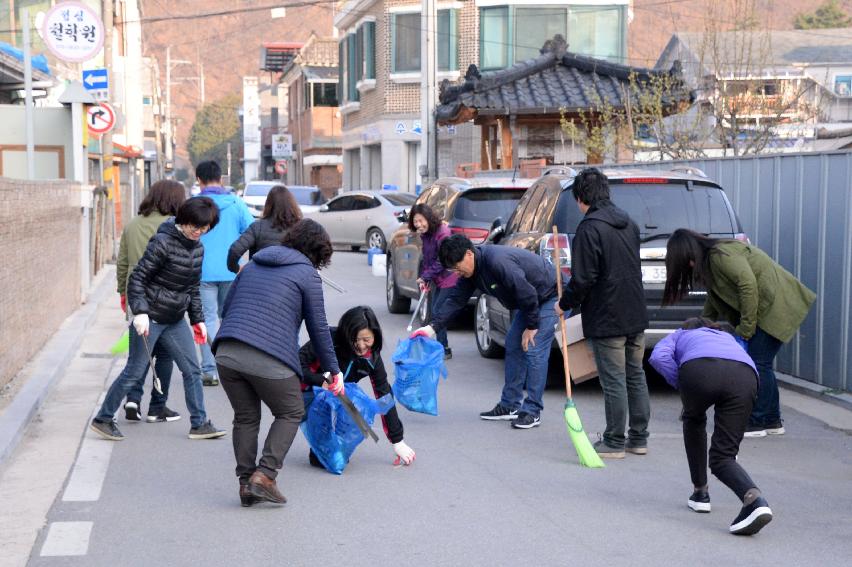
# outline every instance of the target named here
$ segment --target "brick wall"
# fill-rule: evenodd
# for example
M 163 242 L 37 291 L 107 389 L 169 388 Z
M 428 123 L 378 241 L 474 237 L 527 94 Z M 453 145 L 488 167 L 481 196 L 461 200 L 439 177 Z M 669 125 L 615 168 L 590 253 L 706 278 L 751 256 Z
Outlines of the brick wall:
M 60 325 L 80 305 L 80 228 L 81 220 L 79 187 L 75 185 L 59 181 L 26 181 L 0 178 L 0 255 L 3 265 L 0 275 L 0 387 L 6 384 L 44 344 Z

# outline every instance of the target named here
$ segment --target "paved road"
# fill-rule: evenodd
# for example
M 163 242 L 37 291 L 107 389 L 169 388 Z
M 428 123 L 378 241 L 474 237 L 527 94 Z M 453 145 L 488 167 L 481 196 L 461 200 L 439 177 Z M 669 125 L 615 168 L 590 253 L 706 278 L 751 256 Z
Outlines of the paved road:
M 852 436 L 785 408 L 787 436 L 745 441 L 740 459 L 763 489 L 777 518 L 756 538 L 736 538 L 726 528 L 739 509 L 737 498 L 711 478 L 712 514 L 696 515 L 685 506 L 691 488 L 679 428 L 676 394 L 661 387 L 653 390 L 650 454 L 612 463 L 603 471 L 580 468 L 560 416 L 564 395 L 558 388 L 546 392 L 542 427 L 526 431 L 513 430 L 506 424 L 479 421 L 477 414 L 496 403 L 502 381 L 502 362 L 479 358 L 470 328 L 449 333 L 455 357 L 448 365 L 449 379 L 440 386 L 440 417 L 431 417 L 400 410 L 408 443 L 418 452 L 415 466 L 395 469 L 388 440 L 362 443 L 342 477 L 309 467 L 305 439 L 299 434 L 278 479 L 289 502 L 285 507 L 260 506 L 244 510 L 239 505 L 230 436 L 219 441 L 189 441 L 187 419 L 167 424 L 132 424 L 118 418 L 127 440 L 114 444 L 85 433 L 71 478 L 57 497 L 31 553 L 29 566 L 120 565 L 124 567 L 162 565 L 231 566 L 275 562 L 282 565 L 567 565 L 812 565 L 835 565 L 852 557 Z M 357 302 L 371 305 L 380 316 L 388 346 L 402 337 L 408 317 L 386 313 L 382 279 L 371 277 L 364 254 L 336 253 L 328 275 L 348 288 L 348 294 L 326 293 L 330 321 Z M 601 394 L 595 381 L 578 389 L 576 401 L 588 432 L 601 431 L 604 425 Z M 205 388 L 208 413 L 219 426 L 228 426 L 232 413 L 222 388 Z M 170 405 L 185 414 L 178 376 Z M 83 433 L 86 420 L 77 419 L 66 428 Z M 119 363 L 110 369 L 109 380 L 121 370 Z

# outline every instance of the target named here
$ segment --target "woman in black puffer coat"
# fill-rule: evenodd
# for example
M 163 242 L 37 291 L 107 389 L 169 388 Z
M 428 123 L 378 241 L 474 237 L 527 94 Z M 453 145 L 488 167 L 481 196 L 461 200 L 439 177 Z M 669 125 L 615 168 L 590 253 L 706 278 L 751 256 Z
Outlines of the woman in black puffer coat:
M 236 273 L 240 271 L 239 260 L 248 250 L 250 259 L 257 251 L 267 247 L 280 244 L 285 231 L 302 219 L 302 214 L 298 204 L 291 192 L 283 185 L 277 185 L 272 187 L 268 193 L 261 218 L 252 223 L 246 231 L 231 245 L 228 253 L 227 264 L 229 270 Z
M 158 344 L 167 350 L 183 374 L 186 403 L 191 419 L 190 439 L 220 438 L 225 432 L 216 428 L 207 418 L 204 406 L 200 368 L 191 331 L 184 318 L 187 311 L 198 343 L 206 341 L 206 331 L 199 292 L 203 251 L 199 238 L 218 222 L 218 208 L 212 200 L 206 197 L 199 197 L 185 202 L 179 209 L 175 219 L 164 222 L 149 243 L 144 254 L 130 276 L 128 284 L 128 303 L 134 316 L 130 331 L 131 347 L 127 365 L 110 387 L 98 414 L 91 423 L 91 429 L 106 439 L 122 440 L 123 436 L 115 424 L 114 415 L 124 397 L 131 388 L 144 382 L 151 350 Z

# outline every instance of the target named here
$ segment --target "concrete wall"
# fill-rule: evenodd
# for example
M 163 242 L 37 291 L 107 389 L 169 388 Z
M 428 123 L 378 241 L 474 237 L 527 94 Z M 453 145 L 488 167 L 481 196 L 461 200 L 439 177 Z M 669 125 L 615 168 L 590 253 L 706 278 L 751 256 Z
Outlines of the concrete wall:
M 34 130 L 36 150 L 36 166 L 35 175 L 37 179 L 73 179 L 71 111 L 69 107 L 34 108 Z M 0 149 L 3 155 L 0 164 L 0 175 L 7 177 L 24 178 L 26 174 L 26 155 L 25 108 L 21 105 L 0 105 Z
M 74 184 L 58 181 L 25 181 L 0 177 L 0 255 L 4 264 L 0 274 L 0 387 L 7 383 L 58 328 L 65 318 L 78 308 L 81 294 L 80 238 L 81 230 L 80 187 Z

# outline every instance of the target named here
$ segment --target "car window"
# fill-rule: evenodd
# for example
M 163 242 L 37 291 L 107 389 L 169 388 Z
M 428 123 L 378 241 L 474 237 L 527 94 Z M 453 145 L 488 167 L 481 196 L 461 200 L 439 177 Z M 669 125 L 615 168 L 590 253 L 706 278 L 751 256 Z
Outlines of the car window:
M 419 204 L 428 204 L 433 192 L 435 191 L 435 187 L 429 187 L 422 191 L 418 197 L 416 203 Z
M 511 215 L 524 193 L 524 189 L 474 189 L 460 194 L 456 202 L 453 214 L 454 219 L 480 222 L 489 224 L 499 217 L 506 219 Z
M 517 232 L 525 233 L 526 232 L 531 232 L 534 228 L 534 220 L 543 195 L 547 191 L 543 183 L 541 185 L 528 202 L 525 208 L 523 216 L 519 218 L 517 229 Z
M 266 183 L 250 183 L 245 187 L 244 197 L 266 197 L 271 189 L 275 185 Z
M 387 200 L 394 206 L 408 206 L 413 205 L 416 199 L 416 196 L 410 193 L 383 193 L 382 196 Z
M 435 190 L 430 197 L 428 203 L 438 217 L 439 218 L 444 219 L 446 215 L 447 197 L 447 189 L 442 186 L 436 186 Z
M 317 188 L 312 187 L 288 186 L 288 189 L 294 197 L 299 205 L 316 205 L 320 200 L 320 193 Z
M 561 188 L 558 182 L 554 183 L 542 183 L 541 200 L 538 202 L 532 225 L 532 231 L 547 233 L 552 232 L 553 216 L 553 210 L 556 204 Z
M 355 200 L 354 196 L 343 196 L 332 200 L 328 204 L 328 210 L 337 212 L 344 211 L 348 211 L 353 209 Z
M 527 190 L 512 214 L 507 224 L 506 233 L 508 234 L 518 232 L 518 227 L 526 213 L 527 204 L 534 198 L 536 198 L 536 193 L 541 190 L 541 183 L 536 183 Z
M 377 207 L 381 204 L 379 200 L 372 196 L 364 195 L 357 195 L 353 197 L 354 201 L 352 207 L 353 210 L 365 210 Z

